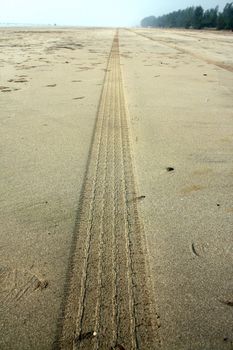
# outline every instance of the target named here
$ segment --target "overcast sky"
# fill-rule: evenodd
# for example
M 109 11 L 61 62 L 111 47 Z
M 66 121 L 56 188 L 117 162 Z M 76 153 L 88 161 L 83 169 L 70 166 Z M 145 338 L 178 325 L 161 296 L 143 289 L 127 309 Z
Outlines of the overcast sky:
M 92 26 L 131 26 L 138 25 L 143 17 L 151 15 L 157 16 L 179 9 L 194 5 L 201 5 L 205 8 L 216 7 L 218 4 L 221 10 L 226 3 L 232 1 L 216 0 L 140 0 L 53 0 L 0 0 L 0 23 L 13 23 L 48 24 L 69 25 Z

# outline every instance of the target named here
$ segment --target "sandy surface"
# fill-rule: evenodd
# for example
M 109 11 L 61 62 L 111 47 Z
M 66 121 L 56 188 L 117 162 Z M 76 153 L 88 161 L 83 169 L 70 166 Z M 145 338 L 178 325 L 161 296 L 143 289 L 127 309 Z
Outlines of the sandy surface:
M 4 307 L 1 317 L 1 332 L 0 348 L 9 349 L 50 349 L 55 336 L 56 324 L 63 293 L 65 277 L 73 229 L 75 225 L 76 212 L 86 167 L 92 134 L 108 56 L 114 31 L 110 30 L 83 31 L 75 30 L 41 31 L 13 30 L 1 31 L 1 68 L 1 85 L 12 91 L 0 93 L 1 125 L 0 137 L 1 157 L 0 163 L 1 175 L 1 238 L 1 301 Z M 49 281 L 46 289 L 37 288 L 37 281 Z M 19 82 L 22 78 L 26 82 Z
M 152 41 L 133 33 L 122 33 L 121 37 L 125 82 L 135 142 L 134 146 L 140 194 L 147 196 L 141 204 L 146 233 L 148 237 L 156 301 L 161 323 L 160 333 L 164 349 L 230 349 L 232 345 L 232 307 L 223 301 L 232 303 L 233 293 L 232 269 L 233 247 L 232 242 L 233 208 L 232 195 L 233 155 L 233 73 L 184 53 L 183 54 L 163 44 L 174 42 L 178 48 L 184 48 L 192 53 L 203 55 L 207 59 L 216 59 L 220 63 L 229 62 L 232 68 L 233 37 L 210 33 L 196 34 L 179 31 L 179 37 L 174 31 L 138 30 L 138 34 L 144 34 L 156 40 Z M 167 172 L 166 167 L 174 167 L 174 172 Z M 161 38 L 165 41 L 156 41 Z
M 132 148 L 139 188 L 137 196 L 149 249 L 150 275 L 154 287 L 150 294 L 155 306 L 154 312 L 159 322 L 159 336 L 155 336 L 154 349 L 232 349 L 232 325 L 233 284 L 232 277 L 233 252 L 232 239 L 233 209 L 232 194 L 233 180 L 233 99 L 233 37 L 229 34 L 189 31 L 121 30 L 119 34 L 121 61 L 126 100 L 130 114 L 129 132 L 132 138 Z M 79 199 L 85 176 L 99 102 L 115 30 L 43 29 L 15 29 L 1 29 L 0 76 L 0 170 L 0 201 L 1 207 L 0 258 L 0 319 L 0 349 L 51 349 L 57 333 L 57 325 L 64 297 L 64 289 L 72 239 L 78 215 Z M 166 167 L 173 167 L 173 171 L 168 172 Z

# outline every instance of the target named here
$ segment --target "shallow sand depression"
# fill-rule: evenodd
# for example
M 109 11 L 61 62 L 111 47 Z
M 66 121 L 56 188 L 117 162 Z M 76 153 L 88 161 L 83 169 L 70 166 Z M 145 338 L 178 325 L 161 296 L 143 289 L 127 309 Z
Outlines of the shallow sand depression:
M 233 249 L 232 242 L 233 204 L 232 200 L 233 150 L 233 34 L 223 32 L 138 29 L 99 29 L 59 28 L 1 28 L 0 77 L 0 225 L 0 349 L 7 349 L 164 349 L 231 349 L 233 343 L 232 328 L 233 283 L 232 278 Z

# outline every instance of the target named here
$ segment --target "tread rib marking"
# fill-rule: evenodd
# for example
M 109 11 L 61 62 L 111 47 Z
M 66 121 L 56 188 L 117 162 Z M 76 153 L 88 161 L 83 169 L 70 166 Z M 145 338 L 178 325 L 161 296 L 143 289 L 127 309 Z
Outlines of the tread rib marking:
M 150 300 L 150 294 L 151 290 L 146 259 L 146 247 L 143 228 L 141 224 L 136 201 L 137 194 L 131 149 L 126 105 L 121 74 L 118 35 L 118 31 L 114 38 L 112 48 L 109 56 L 105 79 L 99 105 L 92 147 L 81 202 L 81 208 L 76 244 L 73 255 L 67 296 L 62 323 L 62 328 L 58 345 L 60 349 L 98 349 L 103 350 L 117 349 L 134 350 L 138 349 L 149 350 L 158 349 L 160 345 L 155 309 Z
M 233 72 L 233 66 L 229 64 L 225 64 L 224 62 L 220 62 L 212 59 L 207 58 L 200 54 L 197 54 L 186 49 L 180 47 L 176 45 L 168 43 L 165 39 L 157 38 L 153 38 L 143 33 L 140 33 L 136 31 L 129 29 L 129 31 L 135 34 L 143 37 L 152 41 L 158 42 L 165 46 L 176 50 L 179 52 L 189 55 L 205 62 L 208 64 L 214 65 L 218 67 L 228 71 Z

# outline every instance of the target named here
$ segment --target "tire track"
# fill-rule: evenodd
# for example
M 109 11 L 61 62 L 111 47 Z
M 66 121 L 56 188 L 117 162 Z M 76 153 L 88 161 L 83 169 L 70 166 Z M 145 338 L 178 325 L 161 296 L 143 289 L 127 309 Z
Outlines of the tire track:
M 124 95 L 120 63 L 118 31 L 114 38 L 109 58 L 102 92 L 99 105 L 94 135 L 81 203 L 78 226 L 70 269 L 66 302 L 63 312 L 62 327 L 59 337 L 58 348 L 63 349 L 123 349 L 128 350 L 139 349 L 152 350 L 160 347 L 156 314 L 151 298 L 152 291 L 149 278 L 146 256 L 146 247 L 143 228 L 140 222 L 136 199 L 137 195 L 127 116 L 126 102 Z
M 164 38 L 164 40 L 160 38 L 161 39 L 156 39 L 146 35 L 147 34 L 140 33 L 136 31 L 129 29 L 129 31 L 135 34 L 143 37 L 152 41 L 158 42 L 162 44 L 163 45 L 176 50 L 181 53 L 187 54 L 195 58 L 203 61 L 207 63 L 207 64 L 211 64 L 228 71 L 233 72 L 233 66 L 210 59 L 204 57 L 204 56 L 197 54 L 194 53 L 188 50 L 169 43 L 168 44 Z

